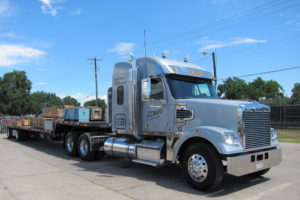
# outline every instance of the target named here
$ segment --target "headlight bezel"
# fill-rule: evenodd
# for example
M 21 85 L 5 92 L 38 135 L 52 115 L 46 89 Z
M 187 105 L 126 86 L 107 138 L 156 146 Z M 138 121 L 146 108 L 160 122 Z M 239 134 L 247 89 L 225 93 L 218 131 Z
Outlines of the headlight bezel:
M 278 135 L 277 131 L 273 128 L 271 128 L 270 131 L 270 135 L 271 145 L 277 145 L 278 143 Z
M 228 145 L 232 145 L 237 146 L 241 145 L 241 140 L 240 133 L 236 132 L 228 132 L 224 133 L 224 142 Z

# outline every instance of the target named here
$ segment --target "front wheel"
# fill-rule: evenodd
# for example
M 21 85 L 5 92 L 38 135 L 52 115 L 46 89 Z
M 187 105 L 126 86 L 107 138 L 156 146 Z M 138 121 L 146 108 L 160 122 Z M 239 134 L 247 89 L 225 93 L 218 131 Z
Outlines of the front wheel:
M 184 154 L 183 161 L 183 165 L 186 178 L 188 183 L 193 187 L 199 190 L 212 190 L 216 188 L 221 182 L 223 178 L 223 167 L 220 159 L 217 152 L 209 145 L 201 143 L 195 143 L 186 150 Z
M 83 134 L 79 137 L 78 144 L 78 151 L 79 155 L 82 159 L 86 161 L 90 161 L 94 160 L 96 156 L 96 152 L 90 151 L 90 143 L 88 137 L 84 134 Z

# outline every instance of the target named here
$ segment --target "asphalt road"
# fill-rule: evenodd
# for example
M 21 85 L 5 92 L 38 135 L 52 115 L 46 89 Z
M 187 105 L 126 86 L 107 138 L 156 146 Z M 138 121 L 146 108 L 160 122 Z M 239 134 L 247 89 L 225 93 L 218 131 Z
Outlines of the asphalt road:
M 281 144 L 283 151 L 283 161 L 279 166 L 275 167 L 263 177 L 255 178 L 247 176 L 237 178 L 230 175 L 225 175 L 224 180 L 219 190 L 213 193 L 206 193 L 195 190 L 189 187 L 184 178 L 179 167 L 173 166 L 169 166 L 161 168 L 157 168 L 136 164 L 124 159 L 106 158 L 92 162 L 85 162 L 78 158 L 72 158 L 67 156 L 65 152 L 61 147 L 61 143 L 39 139 L 32 140 L 19 143 L 14 140 L 6 139 L 6 135 L 0 134 L 0 200 L 20 199 L 21 200 L 37 200 L 50 199 L 61 200 L 118 199 L 173 199 L 247 199 L 251 200 L 264 199 L 285 199 L 289 200 L 300 199 L 300 144 L 289 144 L 285 143 Z

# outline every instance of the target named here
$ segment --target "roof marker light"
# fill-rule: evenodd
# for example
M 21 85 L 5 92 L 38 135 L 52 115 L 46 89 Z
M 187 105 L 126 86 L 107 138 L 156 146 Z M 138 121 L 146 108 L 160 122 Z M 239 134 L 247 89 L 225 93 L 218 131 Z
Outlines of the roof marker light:
M 198 73 L 202 76 L 204 74 L 201 72 Z
M 215 77 L 211 74 L 210 73 L 211 78 L 213 78 Z
M 193 72 L 194 71 L 190 70 L 190 74 L 193 74 Z
M 177 72 L 177 69 L 175 68 L 172 69 L 174 70 L 172 71 Z

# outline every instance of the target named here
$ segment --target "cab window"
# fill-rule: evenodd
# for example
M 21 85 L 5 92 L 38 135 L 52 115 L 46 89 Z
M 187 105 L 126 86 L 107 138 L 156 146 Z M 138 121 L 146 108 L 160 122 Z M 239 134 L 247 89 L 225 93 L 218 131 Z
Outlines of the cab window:
M 154 78 L 152 79 L 151 80 L 151 86 L 150 99 L 164 99 L 164 92 L 163 83 L 161 79 L 159 78 Z

